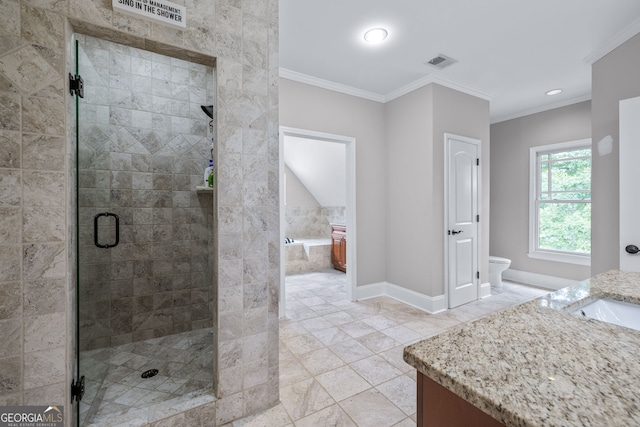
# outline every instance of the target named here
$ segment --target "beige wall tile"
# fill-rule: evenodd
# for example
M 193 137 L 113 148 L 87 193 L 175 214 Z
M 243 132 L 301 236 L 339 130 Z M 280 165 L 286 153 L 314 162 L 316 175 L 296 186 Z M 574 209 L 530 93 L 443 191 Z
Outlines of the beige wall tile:
M 0 207 L 0 241 L 4 244 L 15 244 L 21 242 L 21 216 L 19 207 Z
M 0 0 L 0 6 L 4 12 L 3 18 L 3 24 L 0 28 L 0 34 L 15 36 L 19 36 L 20 32 L 20 1 L 16 0 Z
M 65 113 L 64 106 L 58 99 L 51 99 L 30 97 L 32 98 L 23 98 L 22 113 L 22 127 L 25 132 L 41 133 L 52 135 L 64 135 Z
M 40 243 L 38 244 L 30 244 L 24 246 L 24 255 L 23 264 L 24 278 L 30 280 L 39 279 L 60 278 L 65 276 L 66 270 L 66 253 L 64 243 Z
M 20 245 L 0 245 L 0 282 L 16 281 L 21 279 L 21 255 L 22 249 Z
M 24 134 L 22 141 L 22 164 L 25 169 L 31 169 L 55 171 L 63 171 L 65 164 L 65 141 L 64 137 L 58 136 L 38 135 Z
M 59 278 L 57 279 L 43 279 L 39 280 L 25 281 L 24 288 L 24 312 L 25 316 L 31 316 L 55 313 L 64 312 L 65 308 L 65 294 L 64 292 L 66 285 L 65 279 Z
M 54 313 L 45 315 L 29 317 L 24 317 L 24 352 L 31 352 L 52 349 L 57 347 L 64 346 L 65 332 L 65 313 Z
M 25 207 L 23 210 L 23 242 L 56 242 L 64 241 L 65 223 L 66 213 L 64 208 L 54 207 L 35 207 L 31 208 Z
M 31 7 L 23 4 L 21 9 L 21 32 L 23 39 L 30 43 L 51 48 L 62 49 L 64 46 L 64 28 L 62 16 L 43 9 Z
M 11 130 L 16 131 L 20 130 L 21 117 L 20 113 L 21 109 L 21 97 L 17 94 L 7 93 L 5 92 L 0 94 L 0 130 Z
M 0 58 L 0 68 L 7 79 L 24 93 L 33 93 L 43 89 L 52 83 L 56 79 L 57 75 L 55 70 L 39 53 L 37 49 L 29 45 L 27 45 L 18 50 Z
M 23 171 L 24 187 L 24 206 L 62 207 L 66 206 L 64 194 L 65 182 L 65 176 L 63 173 L 34 171 Z
M 31 390 L 24 391 L 24 405 L 42 405 L 43 403 L 49 405 L 56 405 L 65 406 L 65 411 L 72 411 L 71 410 L 71 406 L 67 404 L 65 396 L 67 392 L 68 385 L 64 382 L 60 382 Z M 65 418 L 69 418 L 69 412 L 66 412 Z
M 64 381 L 65 379 L 65 367 L 66 363 L 64 347 L 30 353 L 25 353 L 24 358 L 24 389 L 31 389 Z
M 0 168 L 21 168 L 21 140 L 19 132 L 0 131 L 0 144 L 3 148 L 0 154 Z
M 1 395 L 0 401 L 5 398 L 7 403 L 10 404 L 14 402 L 21 402 L 21 394 L 19 398 L 14 393 L 22 391 L 22 355 L 21 355 L 0 359 L 0 397 Z
M 6 357 L 18 355 L 22 352 L 22 318 L 12 318 L 14 319 L 0 320 L 0 342 L 3 344 L 0 347 L 0 357 Z
M 0 283 L 0 320 L 22 317 L 22 287 L 19 281 L 14 282 L 8 282 Z
M 0 206 L 19 206 L 22 199 L 22 190 L 21 183 L 22 183 L 20 171 L 14 170 L 0 169 Z

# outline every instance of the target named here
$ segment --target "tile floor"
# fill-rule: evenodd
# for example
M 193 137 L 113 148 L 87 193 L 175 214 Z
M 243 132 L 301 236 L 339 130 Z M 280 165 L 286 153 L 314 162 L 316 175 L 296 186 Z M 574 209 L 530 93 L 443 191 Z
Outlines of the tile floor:
M 99 349 L 81 352 L 81 367 L 87 378 L 86 391 L 81 404 L 81 418 L 83 427 L 98 426 L 130 426 L 145 425 L 151 420 L 164 418 L 165 413 L 173 411 L 176 406 L 181 405 L 191 407 L 204 403 L 203 399 L 214 399 L 212 393 L 213 371 L 212 367 L 213 335 L 212 327 L 118 346 L 106 349 Z M 150 369 L 158 369 L 158 375 L 144 379 L 140 375 Z M 92 382 L 90 378 L 102 378 L 101 372 L 105 373 L 103 383 Z
M 358 302 L 345 301 L 345 275 L 335 270 L 324 270 L 316 272 L 286 276 L 287 318 L 280 322 L 280 404 L 264 412 L 230 423 L 225 427 L 288 427 L 359 426 L 364 427 L 415 426 L 416 410 L 416 393 L 415 370 L 402 360 L 402 351 L 406 345 L 434 335 L 457 325 L 524 302 L 547 293 L 548 291 L 507 282 L 500 288 L 492 288 L 492 296 L 442 313 L 431 315 L 387 297 L 381 297 Z

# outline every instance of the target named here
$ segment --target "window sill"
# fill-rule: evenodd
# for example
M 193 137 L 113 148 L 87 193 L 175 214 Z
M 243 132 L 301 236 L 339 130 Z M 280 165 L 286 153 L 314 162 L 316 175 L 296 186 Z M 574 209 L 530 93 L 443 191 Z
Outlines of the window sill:
M 541 251 L 528 252 L 528 257 L 531 258 L 544 260 L 557 262 L 574 264 L 587 266 L 591 266 L 590 260 L 590 256 L 573 255 L 571 254 L 542 251 Z

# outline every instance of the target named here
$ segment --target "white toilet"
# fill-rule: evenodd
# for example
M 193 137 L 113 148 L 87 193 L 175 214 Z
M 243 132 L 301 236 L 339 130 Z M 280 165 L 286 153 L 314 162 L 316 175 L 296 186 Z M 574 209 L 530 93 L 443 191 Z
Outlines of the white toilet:
M 511 261 L 510 259 L 492 256 L 489 256 L 489 281 L 491 286 L 498 286 L 498 287 L 502 285 L 502 272 L 509 268 Z

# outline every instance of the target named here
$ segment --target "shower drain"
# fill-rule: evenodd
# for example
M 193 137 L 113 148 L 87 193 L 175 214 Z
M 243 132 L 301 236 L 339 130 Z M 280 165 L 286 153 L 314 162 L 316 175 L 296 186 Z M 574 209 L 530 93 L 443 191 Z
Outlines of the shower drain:
M 147 379 L 145 378 L 149 378 L 153 377 L 158 374 L 159 371 L 156 369 L 151 369 L 142 373 L 141 377 Z

